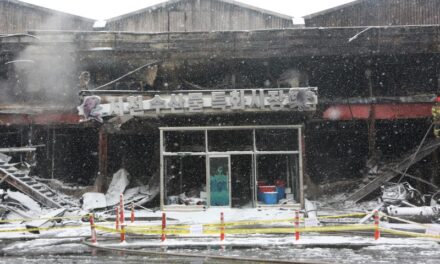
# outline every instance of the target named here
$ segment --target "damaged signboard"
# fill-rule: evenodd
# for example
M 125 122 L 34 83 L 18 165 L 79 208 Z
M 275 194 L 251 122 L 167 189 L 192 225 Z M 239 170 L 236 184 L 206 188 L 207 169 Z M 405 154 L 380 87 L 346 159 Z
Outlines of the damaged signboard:
M 184 113 L 223 112 L 244 111 L 314 111 L 318 102 L 317 93 L 317 88 L 313 87 L 304 87 L 299 88 L 281 88 L 259 89 L 216 90 L 201 90 L 196 92 L 192 91 L 173 91 L 168 93 L 162 92 L 156 92 L 152 93 L 148 92 L 129 96 L 116 96 L 108 97 L 108 103 L 104 103 L 100 104 L 99 96 L 85 96 L 83 104 L 78 107 L 79 114 L 84 116 L 86 120 L 94 119 L 100 121 L 100 117 L 109 116 L 120 116 L 129 115 L 133 116 L 152 115 L 171 113 L 175 114 Z M 86 95 L 97 93 L 93 91 L 83 91 Z

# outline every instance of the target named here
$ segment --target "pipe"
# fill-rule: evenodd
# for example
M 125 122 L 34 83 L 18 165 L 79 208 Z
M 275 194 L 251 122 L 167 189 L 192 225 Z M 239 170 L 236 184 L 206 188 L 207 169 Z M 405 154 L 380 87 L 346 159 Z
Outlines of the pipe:
M 424 206 L 418 207 L 400 207 L 390 206 L 388 207 L 387 208 L 387 213 L 391 216 L 435 216 L 437 213 L 438 209 L 435 207 Z
M 155 62 L 148 63 L 137 68 L 119 77 L 118 78 L 111 81 L 105 84 L 95 88 L 92 90 L 98 90 L 114 83 L 115 83 L 120 80 L 142 69 L 146 67 L 154 65 L 159 63 L 159 61 L 153 61 Z

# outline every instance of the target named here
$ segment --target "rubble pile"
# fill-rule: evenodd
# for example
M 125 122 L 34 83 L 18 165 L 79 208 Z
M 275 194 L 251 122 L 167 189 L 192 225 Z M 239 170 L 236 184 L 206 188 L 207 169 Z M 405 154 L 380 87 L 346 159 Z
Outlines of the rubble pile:
M 0 211 L 1 223 L 6 224 L 11 224 L 22 227 L 24 226 L 30 230 L 37 228 L 59 226 L 71 224 L 73 218 L 78 225 L 83 220 L 82 217 L 91 212 L 105 211 L 113 207 L 119 203 L 119 197 L 122 192 L 125 196 L 126 204 L 133 203 L 140 205 L 152 200 L 159 192 L 158 188 L 151 189 L 146 186 L 142 186 L 131 188 L 127 188 L 129 185 L 129 174 L 125 169 L 121 169 L 114 174 L 112 181 L 106 194 L 93 192 L 85 192 L 80 200 L 72 196 L 64 194 L 50 187 L 47 180 L 31 175 L 29 168 L 21 168 L 19 163 L 11 163 L 11 157 L 0 152 L 0 183 L 5 182 L 14 189 L 0 189 Z
M 120 194 L 123 194 L 126 204 L 130 204 L 133 203 L 137 205 L 141 205 L 146 203 L 152 200 L 159 192 L 159 187 L 143 186 L 145 185 L 131 188 L 127 188 L 129 185 L 129 173 L 124 169 L 120 169 L 114 174 L 106 194 L 94 192 L 88 192 L 83 195 L 81 200 L 82 202 L 82 209 L 87 212 L 94 211 L 101 209 L 111 208 L 115 206 L 119 203 L 120 199 Z

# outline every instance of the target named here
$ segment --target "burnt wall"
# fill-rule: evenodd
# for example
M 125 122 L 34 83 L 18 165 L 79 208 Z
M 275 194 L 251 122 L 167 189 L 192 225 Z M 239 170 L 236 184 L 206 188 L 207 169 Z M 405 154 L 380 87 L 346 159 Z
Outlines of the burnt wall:
M 154 135 L 148 133 L 140 134 L 122 134 L 108 134 L 108 183 L 110 183 L 112 175 L 120 169 L 123 168 L 127 170 L 131 176 L 130 180 L 133 184 L 133 186 L 138 186 L 142 184 L 147 184 L 149 180 L 157 170 L 160 164 L 155 164 L 159 161 L 158 157 L 159 151 L 155 144 L 158 146 L 158 138 Z
M 372 96 L 384 96 L 391 97 L 408 96 L 424 94 L 436 94 L 438 90 L 438 78 L 440 68 L 437 55 L 420 54 L 411 56 L 388 56 L 356 57 L 328 57 L 316 58 L 308 64 L 309 85 L 319 87 L 319 91 L 320 99 L 348 98 L 353 97 L 369 97 L 369 80 L 371 77 Z
M 97 173 L 98 155 L 98 134 L 96 129 L 83 129 L 72 127 L 71 128 L 65 127 L 65 128 L 46 126 L 41 126 L 33 129 L 33 140 L 34 144 L 40 144 L 45 146 L 37 149 L 36 158 L 37 166 L 34 172 L 35 175 L 45 178 L 53 178 L 58 179 L 64 182 L 82 185 L 93 185 Z
M 35 152 L 23 152 L 5 153 L 13 158 L 13 162 L 26 162 L 31 165 L 31 174 L 43 178 L 51 178 L 58 179 L 64 182 L 82 185 L 93 185 L 97 172 L 97 159 L 98 139 L 97 130 L 93 128 L 66 127 L 52 126 L 26 126 L 0 126 L 0 148 L 20 147 L 32 145 L 37 146 Z
M 313 181 L 318 184 L 339 180 L 348 179 L 359 178 L 367 174 L 366 165 L 369 158 L 368 141 L 368 126 L 367 121 L 359 120 L 357 121 L 342 121 L 312 122 L 306 123 L 306 165 L 307 171 Z M 407 153 L 410 152 L 418 146 L 430 125 L 430 120 L 418 119 L 420 120 L 386 120 L 376 121 L 376 147 L 375 149 L 376 157 L 372 164 L 382 164 L 397 161 Z M 427 163 L 428 158 L 412 168 L 412 170 L 419 171 L 416 175 L 425 177 L 431 175 L 421 175 L 420 172 Z M 432 133 L 428 133 L 428 138 L 433 136 Z

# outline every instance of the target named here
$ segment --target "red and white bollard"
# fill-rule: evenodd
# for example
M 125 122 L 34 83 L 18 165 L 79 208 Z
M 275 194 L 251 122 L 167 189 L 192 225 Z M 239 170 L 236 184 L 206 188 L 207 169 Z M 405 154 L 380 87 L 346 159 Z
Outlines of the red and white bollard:
M 120 194 L 120 203 L 119 208 L 120 222 L 121 224 L 125 222 L 124 207 L 124 199 L 123 194 Z
M 131 223 L 134 223 L 135 218 L 134 203 L 132 203 L 131 206 Z
M 295 240 L 299 240 L 300 236 L 299 228 L 300 220 L 299 215 L 299 211 L 297 211 L 299 210 L 295 211 L 295 222 L 294 220 L 295 226 Z
M 120 207 L 119 211 L 120 217 L 120 225 L 121 229 L 120 236 L 120 241 L 121 243 L 125 243 L 126 241 L 125 226 L 126 226 L 125 222 L 124 209 L 124 201 L 123 194 L 121 194 L 120 197 Z
M 374 212 L 374 223 L 375 227 L 374 232 L 374 239 L 377 240 L 380 238 L 380 234 L 379 223 L 380 219 L 379 217 L 379 213 L 376 209 Z
M 116 206 L 116 210 L 115 225 L 115 229 L 118 230 L 119 230 L 119 216 L 120 218 L 119 213 L 119 208 L 120 207 Z
M 166 239 L 166 214 L 164 213 L 162 213 L 162 223 L 161 236 L 161 240 L 163 243 Z
M 121 223 L 121 229 L 120 242 L 122 243 L 126 243 L 126 237 L 125 228 L 126 224 L 125 223 Z
M 224 214 L 222 211 L 220 214 L 220 241 L 224 241 L 225 239 L 225 227 L 224 218 Z
M 93 244 L 97 244 L 97 238 L 95 226 L 94 220 L 94 216 L 95 215 L 91 214 L 90 213 L 89 218 L 91 229 L 91 241 Z

